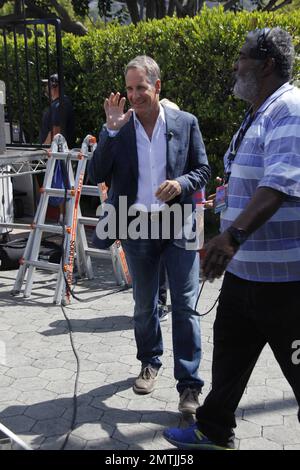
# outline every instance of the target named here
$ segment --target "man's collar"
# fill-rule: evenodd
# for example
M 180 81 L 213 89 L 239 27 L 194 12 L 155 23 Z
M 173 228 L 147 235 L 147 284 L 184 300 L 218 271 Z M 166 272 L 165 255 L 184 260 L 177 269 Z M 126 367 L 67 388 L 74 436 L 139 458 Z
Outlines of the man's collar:
M 259 108 L 255 114 L 264 112 L 271 103 L 284 93 L 289 90 L 293 89 L 293 85 L 291 85 L 288 81 L 281 86 L 272 94 L 268 97 L 267 98 Z
M 165 111 L 162 105 L 159 102 L 159 107 L 160 109 L 159 114 L 157 120 L 157 122 L 160 122 L 164 124 L 166 123 L 165 112 Z M 135 129 L 139 129 L 138 128 L 141 124 L 141 123 L 138 118 L 134 110 L 133 113 L 133 117 L 134 121 Z

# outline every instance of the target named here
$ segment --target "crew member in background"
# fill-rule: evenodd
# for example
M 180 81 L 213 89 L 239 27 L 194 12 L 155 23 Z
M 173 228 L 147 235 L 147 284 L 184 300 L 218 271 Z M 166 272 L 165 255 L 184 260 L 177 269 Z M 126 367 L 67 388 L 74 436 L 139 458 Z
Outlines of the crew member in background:
M 60 98 L 60 91 L 58 74 L 52 74 L 49 79 L 43 79 L 42 81 L 44 89 L 44 93 L 51 101 L 50 105 L 45 109 L 43 114 L 39 140 L 42 145 L 51 144 L 53 137 L 58 133 L 63 135 L 67 142 L 69 150 L 73 148 L 75 143 L 75 119 L 73 107 L 70 98 L 64 94 L 63 97 L 62 104 Z M 52 183 L 52 187 L 60 188 L 64 188 L 68 181 L 65 168 L 62 161 L 57 160 L 55 166 Z M 59 206 L 59 221 L 62 222 L 64 212 L 63 199 L 59 197 L 49 197 L 49 204 L 55 207 Z

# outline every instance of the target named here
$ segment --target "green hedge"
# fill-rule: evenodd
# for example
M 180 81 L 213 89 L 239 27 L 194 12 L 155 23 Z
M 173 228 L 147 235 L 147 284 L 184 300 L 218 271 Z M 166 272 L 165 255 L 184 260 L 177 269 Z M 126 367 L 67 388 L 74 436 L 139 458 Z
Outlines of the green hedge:
M 168 18 L 126 26 L 111 25 L 104 30 L 94 30 L 84 37 L 77 37 L 70 34 L 64 34 L 63 41 L 65 84 L 68 94 L 72 98 L 76 111 L 78 142 L 88 133 L 97 134 L 105 118 L 103 107 L 104 98 L 112 91 L 125 92 L 123 72 L 126 63 L 136 55 L 147 54 L 153 57 L 160 65 L 162 72 L 162 97 L 167 97 L 178 104 L 181 108 L 194 114 L 198 117 L 206 146 L 209 159 L 215 176 L 222 172 L 222 157 L 233 133 L 241 121 L 245 107 L 244 103 L 233 98 L 229 93 L 232 80 L 232 65 L 247 32 L 257 27 L 274 26 L 278 25 L 288 30 L 294 38 L 296 50 L 300 51 L 300 11 L 295 11 L 291 14 L 247 12 L 236 13 L 230 12 L 224 13 L 222 9 L 204 9 L 198 17 L 181 19 Z M 294 77 L 300 79 L 300 60 L 297 58 Z M 31 117 L 31 125 L 38 128 L 37 119 Z

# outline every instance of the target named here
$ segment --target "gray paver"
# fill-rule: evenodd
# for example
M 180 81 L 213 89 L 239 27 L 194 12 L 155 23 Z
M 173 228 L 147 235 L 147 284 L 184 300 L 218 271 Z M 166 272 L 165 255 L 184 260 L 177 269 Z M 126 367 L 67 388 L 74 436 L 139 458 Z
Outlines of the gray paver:
M 141 423 L 144 427 L 156 430 L 160 429 L 164 429 L 166 427 L 176 427 L 179 423 L 180 420 L 178 412 L 167 412 L 163 413 L 159 412 L 155 412 L 147 413 L 147 412 L 142 414 Z
M 67 380 L 71 378 L 74 374 L 74 372 L 67 369 L 68 368 L 62 367 L 64 368 L 52 368 L 47 370 L 40 371 L 39 376 L 40 377 L 47 379 L 48 381 L 57 380 Z
M 30 432 L 32 431 L 28 431 L 25 433 L 18 433 L 18 437 L 20 437 L 22 441 L 26 443 L 31 447 L 34 449 L 39 448 L 44 441 L 45 441 L 45 437 L 41 435 L 37 435 L 37 434 Z
M 22 415 L 22 411 L 20 405 L 11 405 L 11 402 L 0 402 L 0 419 L 2 419 L 4 417 L 16 416 L 20 416 Z M 26 410 L 26 408 L 24 405 L 23 408 L 23 414 Z
M 103 383 L 106 378 L 106 374 L 93 370 L 89 370 L 82 372 L 80 375 L 80 382 L 83 383 L 87 384 L 88 383 L 96 385 L 99 384 Z
M 151 429 L 147 428 L 141 424 L 133 424 L 129 425 L 120 426 L 118 425 L 113 434 L 112 437 L 124 443 L 129 444 L 133 444 L 137 445 L 140 443 L 147 441 L 152 441 L 155 435 L 155 431 Z
M 87 404 L 82 404 L 84 405 L 78 406 L 77 411 L 76 422 L 78 423 L 89 422 L 93 422 L 98 421 L 103 418 L 103 411 Z M 71 420 L 73 416 L 73 409 L 69 407 L 65 412 L 63 416 L 66 420 Z M 105 421 L 109 423 L 111 421 Z
M 7 376 L 1 374 L 1 378 L 0 387 L 7 387 L 13 382 L 13 378 L 9 376 Z M 10 371 L 8 369 L 7 374 L 9 375 Z
M 81 425 L 77 426 L 77 428 L 73 431 L 73 435 L 81 438 L 86 440 L 86 441 L 104 438 L 108 438 L 112 436 L 114 429 L 110 424 L 104 423 L 94 422 L 96 423 L 85 423 Z
M 44 440 L 38 447 L 41 450 L 60 450 L 64 442 L 64 440 L 65 436 L 62 436 L 61 434 L 57 436 L 50 436 L 45 439 Z
M 114 395 L 118 391 L 118 387 L 116 384 L 112 383 L 112 384 L 108 383 L 92 389 L 90 384 L 82 384 L 79 388 L 80 392 L 89 394 L 92 400 L 93 398 L 94 397 L 106 397 Z
M 261 435 L 261 426 L 258 425 L 242 419 L 237 421 L 236 437 L 241 440 L 242 439 L 248 437 L 260 437 Z
M 90 353 L 89 358 L 92 362 L 93 361 L 100 363 L 100 364 L 105 363 L 110 363 L 114 362 L 115 358 L 115 353 L 113 352 L 101 352 L 103 353 L 91 354 Z
M 156 399 L 148 395 L 143 400 L 139 400 L 133 399 L 128 403 L 128 409 L 131 410 L 139 410 L 148 411 L 153 410 L 151 411 L 160 410 L 164 410 L 166 406 L 166 402 Z
M 48 380 L 43 379 L 39 377 L 26 377 L 28 378 L 18 379 L 14 382 L 14 387 L 17 389 L 22 390 L 20 391 L 33 390 L 43 388 L 48 384 Z
M 33 361 L 31 358 L 26 356 L 22 354 L 20 354 L 21 350 L 21 348 L 17 348 L 18 353 L 14 350 L 9 349 L 11 348 L 7 348 L 6 353 L 6 366 L 11 367 L 18 367 L 22 365 L 31 365 Z
M 20 393 L 19 398 L 18 398 L 20 403 L 31 405 L 52 400 L 54 400 L 57 396 L 57 394 L 49 391 L 45 389 L 36 389 L 38 390 L 33 390 L 27 391 Z
M 297 444 L 293 445 L 286 445 L 284 446 L 284 450 L 300 450 L 300 444 Z
M 282 425 L 283 423 L 283 418 L 284 418 L 280 413 L 276 412 L 266 412 L 265 408 L 261 410 L 244 411 L 243 415 L 243 419 L 250 422 L 263 426 Z
M 15 367 L 10 369 L 7 373 L 7 375 L 11 377 L 18 378 L 34 377 L 40 374 L 37 368 L 30 366 L 21 366 L 19 367 Z
M 290 426 L 286 424 L 283 426 L 269 426 L 263 427 L 263 437 L 273 441 L 279 444 L 287 445 L 292 444 L 300 444 L 300 428 L 296 429 L 294 426 Z
M 40 434 L 48 436 L 54 436 L 68 432 L 70 427 L 70 421 L 60 418 L 51 419 L 47 418 L 48 419 L 43 419 L 37 420 L 35 425 L 33 426 L 32 431 L 36 433 L 36 434 Z
M 81 360 L 80 362 L 80 366 L 81 370 L 88 371 L 98 370 L 99 365 L 98 362 L 96 362 L 88 360 Z M 66 362 L 64 363 L 64 367 L 65 369 L 70 370 L 74 372 L 77 370 L 77 364 L 74 360 L 73 362 Z
M 51 436 L 53 437 L 49 437 L 43 441 L 39 447 L 40 449 L 45 450 L 59 450 L 61 449 L 63 444 L 64 444 L 64 437 L 58 436 Z M 71 434 L 68 439 L 68 441 L 66 445 L 65 446 L 65 450 L 79 450 L 84 449 L 86 442 L 78 437 Z
M 65 394 L 70 394 L 73 392 L 74 388 L 74 381 L 70 380 L 56 380 L 54 381 L 48 382 L 46 387 L 48 391 L 52 391 L 58 394 L 67 393 Z
M 0 334 L 0 341 L 7 343 L 11 342 L 12 339 L 17 336 L 17 333 L 16 333 L 12 331 L 1 331 Z
M 152 396 L 157 399 L 163 401 L 164 403 L 169 402 L 174 402 L 178 403 L 179 395 L 173 384 L 173 388 L 170 385 L 168 389 L 165 385 L 165 388 L 157 388 L 157 389 L 153 391 Z
M 114 409 L 126 409 L 128 406 L 129 400 L 128 400 L 117 395 L 112 395 L 114 396 L 106 396 L 102 398 L 96 397 L 92 400 L 91 405 L 101 409 L 105 411 L 105 410 Z
M 79 281 L 76 287 L 77 294 L 84 297 L 88 302 L 74 302 L 66 308 L 74 331 L 74 342 L 80 359 L 81 367 L 78 386 L 78 399 L 77 422 L 65 449 L 106 450 L 168 450 L 174 448 L 162 438 L 163 428 L 170 426 L 186 426 L 194 420 L 183 421 L 178 410 L 178 395 L 173 374 L 173 361 L 170 319 L 162 325 L 165 351 L 162 358 L 163 366 L 160 371 L 155 390 L 147 396 L 134 395 L 132 388 L 133 382 L 140 371 L 140 365 L 137 361 L 132 319 L 133 303 L 130 290 L 100 299 L 102 294 L 118 289 L 115 284 L 109 260 L 95 261 L 95 273 L 101 276 L 91 281 L 85 280 Z M 66 322 L 59 307 L 52 305 L 53 290 L 49 289 L 49 274 L 37 273 L 32 297 L 29 301 L 19 298 L 6 297 L 14 282 L 16 271 L 7 271 L 0 284 L 0 295 L 4 294 L 0 307 L 0 340 L 5 341 L 6 349 L 5 364 L 0 364 L 0 420 L 35 449 L 60 449 L 70 428 L 73 412 L 73 398 L 75 375 L 77 365 L 70 343 Z M 300 428 L 297 418 L 297 405 L 290 388 L 272 354 L 271 349 L 267 345 L 258 361 L 237 411 L 237 443 L 240 449 L 267 450 L 300 450 Z M 201 404 L 210 390 L 213 341 L 212 328 L 216 309 L 207 316 L 201 319 L 203 354 L 200 373 L 205 382 L 203 393 L 200 397 Z M 218 294 L 221 281 L 206 285 L 199 306 L 201 312 L 210 308 Z M 54 277 L 51 277 L 50 284 L 54 284 Z
M 109 363 L 105 362 L 106 363 L 98 363 L 97 368 L 97 370 L 104 373 L 110 375 L 108 376 L 116 375 L 116 374 L 120 376 L 122 379 L 122 375 L 125 380 L 128 376 L 130 368 L 130 365 L 121 364 L 120 362 L 114 362 L 115 360 L 115 356 L 113 361 Z
M 0 390 L 0 403 L 1 401 L 5 402 L 9 399 L 8 398 L 13 402 L 17 399 L 20 394 L 20 390 L 16 390 L 11 387 L 1 387 Z
M 30 431 L 33 427 L 35 423 L 35 420 L 27 416 L 21 415 L 17 416 L 7 417 L 1 419 L 2 423 L 3 424 L 10 429 L 13 429 L 16 434 L 28 431 Z
M 85 450 L 106 450 L 110 451 L 115 450 L 127 450 L 129 446 L 115 439 L 109 438 L 101 438 L 103 439 L 98 439 L 87 441 L 85 448 Z
M 270 440 L 260 437 L 256 438 L 247 438 L 241 439 L 239 447 L 240 450 L 283 450 L 283 446 Z
M 131 423 L 139 423 L 141 419 L 141 413 L 130 410 L 124 410 L 112 409 L 114 410 L 110 410 L 103 412 L 102 419 L 102 421 L 110 424 L 113 423 L 118 424 L 118 427 L 119 426 Z
M 27 409 L 24 414 L 30 417 L 38 420 L 45 419 L 55 418 L 60 417 L 63 413 L 63 409 L 60 407 L 55 405 L 54 403 L 47 403 L 45 404 L 41 403 L 33 405 L 27 408 Z
M 42 370 L 54 368 L 55 369 L 59 368 L 63 366 L 65 367 L 65 361 L 55 358 L 51 358 L 47 357 L 49 358 L 39 359 L 35 360 L 33 364 L 34 367 L 37 368 L 42 369 Z

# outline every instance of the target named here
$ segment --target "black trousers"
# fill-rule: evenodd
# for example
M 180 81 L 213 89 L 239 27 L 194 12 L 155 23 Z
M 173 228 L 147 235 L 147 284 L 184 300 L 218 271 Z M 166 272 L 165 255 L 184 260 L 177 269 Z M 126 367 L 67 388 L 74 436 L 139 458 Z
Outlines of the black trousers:
M 300 355 L 295 348 L 299 350 L 300 332 L 300 282 L 271 283 L 247 281 L 226 272 L 221 291 L 214 328 L 214 344 L 212 374 L 212 388 L 202 406 L 198 408 L 196 416 L 200 428 L 203 433 L 217 444 L 232 446 L 234 439 L 233 427 L 236 427 L 235 412 L 257 360 L 264 346 L 269 344 L 284 374 L 291 386 L 300 408 Z M 297 416 L 300 422 L 300 411 Z

